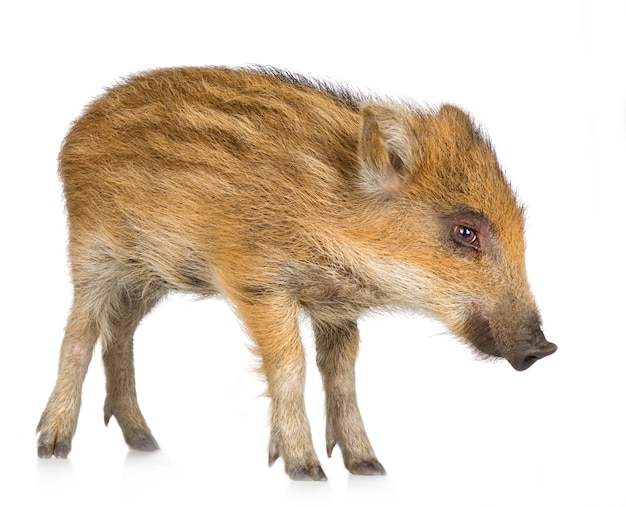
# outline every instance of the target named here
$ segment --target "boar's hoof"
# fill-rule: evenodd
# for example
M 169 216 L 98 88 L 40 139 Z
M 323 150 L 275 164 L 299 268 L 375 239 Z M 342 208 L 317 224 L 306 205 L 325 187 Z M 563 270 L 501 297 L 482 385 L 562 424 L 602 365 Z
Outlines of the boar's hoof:
M 310 467 L 305 466 L 294 468 L 286 471 L 287 473 L 292 480 L 301 481 L 327 481 L 327 478 L 323 470 L 320 465 L 308 466 Z
M 38 444 L 38 458 L 47 459 L 53 456 L 57 458 L 66 459 L 71 451 L 71 440 L 59 439 L 43 434 L 40 437 Z
M 125 440 L 131 449 L 139 451 L 151 452 L 159 450 L 159 446 L 157 442 L 151 434 L 144 434 L 140 435 L 125 436 Z
M 114 414 L 122 432 L 125 440 L 127 444 L 131 449 L 139 451 L 152 452 L 160 449 L 158 443 L 152 435 L 149 429 L 145 424 L 136 424 L 129 423 L 127 418 L 121 417 L 112 410 L 109 406 L 105 405 L 104 414 L 104 422 L 107 427 L 111 418 Z
M 67 445 L 55 445 L 54 447 L 50 447 L 45 445 L 38 445 L 38 457 L 44 459 L 50 458 L 54 456 L 61 459 L 66 459 L 70 453 L 71 447 Z
M 546 341 L 538 346 L 534 346 L 518 351 L 512 362 L 512 366 L 519 371 L 523 371 L 527 369 L 540 359 L 556 352 L 557 348 L 555 344 Z
M 348 469 L 352 474 L 357 475 L 375 476 L 376 475 L 386 475 L 386 471 L 379 461 L 373 458 L 372 460 L 363 461 L 351 464 L 347 466 Z

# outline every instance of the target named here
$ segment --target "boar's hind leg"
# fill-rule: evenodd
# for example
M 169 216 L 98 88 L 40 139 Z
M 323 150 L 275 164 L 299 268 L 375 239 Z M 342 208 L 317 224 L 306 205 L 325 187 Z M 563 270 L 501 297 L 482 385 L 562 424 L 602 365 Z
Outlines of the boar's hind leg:
M 38 454 L 40 458 L 48 458 L 54 455 L 59 458 L 66 458 L 71 450 L 71 443 L 77 424 L 81 399 L 81 390 L 88 366 L 92 356 L 94 346 L 99 334 L 95 325 L 83 311 L 75 298 L 74 304 L 68 320 L 61 348 L 58 372 L 57 382 L 39 422 L 37 429 L 39 434 L 38 445 Z
M 134 377 L 132 363 L 132 334 L 141 317 L 155 304 L 159 297 L 154 296 L 141 304 L 132 301 L 127 290 L 123 286 L 115 290 L 102 292 L 94 291 L 87 294 L 80 290 L 76 292 L 61 348 L 57 381 L 37 428 L 39 433 L 38 454 L 41 458 L 57 457 L 66 458 L 70 452 L 72 439 L 75 432 L 80 408 L 82 387 L 98 336 L 103 338 L 104 362 L 107 375 L 107 401 L 105 405 L 105 422 L 113 415 L 117 416 L 127 441 L 131 446 L 144 449 L 157 447 L 138 409 L 134 389 Z
M 304 405 L 305 356 L 299 333 L 298 320 L 298 309 L 292 298 L 274 295 L 257 295 L 253 299 L 244 297 L 239 300 L 231 296 L 239 315 L 256 344 L 256 352 L 260 355 L 262 370 L 266 376 L 271 404 L 271 433 L 269 451 L 269 466 L 273 465 L 280 455 L 284 458 L 286 473 L 294 480 L 307 480 L 324 481 L 326 478 L 313 447 L 309 425 Z
M 139 408 L 136 392 L 133 358 L 133 336 L 136 328 L 143 317 L 156 303 L 160 297 L 160 293 L 156 292 L 149 296 L 143 292 L 142 297 L 133 299 L 126 294 L 123 306 L 125 310 L 114 317 L 110 319 L 107 339 L 102 354 L 106 377 L 106 398 L 104 406 L 104 423 L 108 425 L 111 415 L 115 417 L 122 431 L 126 443 L 133 449 L 143 451 L 155 451 L 159 448 Z
M 339 444 L 346 468 L 353 474 L 362 475 L 385 475 L 385 470 L 378 461 L 367 437 L 357 403 L 355 385 L 355 363 L 358 351 L 359 339 L 358 330 L 356 322 L 346 322 L 340 325 L 329 324 L 314 320 L 317 354 L 317 363 L 321 373 L 326 396 L 327 430 L 327 450 L 329 458 L 335 445 Z

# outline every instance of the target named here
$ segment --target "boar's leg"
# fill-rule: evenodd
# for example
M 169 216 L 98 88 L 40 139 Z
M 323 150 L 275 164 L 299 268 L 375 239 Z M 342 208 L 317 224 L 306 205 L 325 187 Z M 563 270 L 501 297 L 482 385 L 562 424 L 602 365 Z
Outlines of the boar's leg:
M 79 289 L 75 288 L 75 296 L 61 349 L 57 382 L 41 418 L 37 429 L 39 433 L 38 454 L 41 458 L 57 457 L 66 459 L 71 449 L 71 443 L 76 427 L 80 408 L 82 387 L 97 338 L 102 337 L 104 363 L 107 379 L 107 398 L 105 404 L 105 422 L 115 415 L 130 446 L 137 449 L 152 450 L 158 448 L 137 406 L 132 359 L 132 335 L 141 318 L 154 306 L 163 293 L 159 290 L 141 290 L 141 298 L 132 298 L 129 288 L 118 284 L 119 280 L 113 278 L 99 283 L 82 283 Z
M 355 385 L 355 365 L 359 343 L 359 336 L 356 322 L 346 322 L 339 325 L 325 323 L 314 319 L 314 328 L 317 352 L 317 363 L 321 373 L 326 396 L 327 430 L 327 450 L 329 458 L 335 445 L 339 444 L 346 468 L 353 474 L 362 475 L 385 475 L 385 470 L 376 457 L 365 431 L 357 403 Z
M 124 310 L 109 321 L 109 336 L 103 349 L 103 360 L 106 377 L 106 398 L 104 406 L 104 423 L 108 425 L 111 415 L 115 417 L 122 431 L 126 443 L 133 449 L 143 451 L 155 451 L 159 448 L 139 408 L 136 392 L 133 358 L 133 335 L 140 321 L 159 299 L 159 293 L 147 298 L 145 292 L 142 299 L 136 298 L 131 300 L 127 293 L 123 306 Z
M 311 480 L 322 481 L 327 479 L 312 445 L 310 428 L 304 404 L 305 368 L 305 355 L 299 332 L 298 315 L 298 307 L 290 296 L 262 295 L 255 294 L 253 298 L 232 298 L 240 317 L 256 344 L 256 351 L 261 359 L 261 368 L 267 379 L 269 396 L 271 400 L 271 433 L 269 449 L 269 463 L 270 467 L 281 455 L 284 459 L 286 472 L 293 480 Z
M 71 442 L 75 432 L 80 408 L 82 386 L 98 335 L 95 323 L 85 314 L 76 297 L 70 314 L 61 348 L 57 381 L 37 428 L 39 433 L 38 446 L 38 454 L 40 458 L 48 458 L 54 455 L 59 458 L 67 458 L 71 448 Z

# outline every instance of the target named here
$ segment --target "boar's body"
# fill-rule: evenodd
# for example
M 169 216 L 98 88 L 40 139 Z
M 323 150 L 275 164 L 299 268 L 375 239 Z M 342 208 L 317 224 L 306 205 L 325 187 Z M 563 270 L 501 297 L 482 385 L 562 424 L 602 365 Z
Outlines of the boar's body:
M 92 103 L 71 128 L 61 151 L 60 166 L 68 212 L 74 301 L 62 346 L 58 381 L 40 422 L 39 455 L 66 457 L 77 422 L 82 383 L 95 342 L 101 338 L 107 383 L 105 422 L 114 414 L 131 448 L 150 450 L 158 447 L 137 405 L 132 362 L 132 334 L 144 315 L 171 289 L 205 295 L 222 294 L 230 300 L 257 347 L 271 400 L 270 464 L 282 455 L 288 474 L 295 479 L 325 479 L 312 445 L 304 408 L 304 355 L 298 332 L 298 313 L 303 308 L 311 317 L 316 337 L 317 359 L 326 391 L 328 453 L 339 443 L 347 469 L 356 474 L 384 474 L 366 435 L 356 402 L 353 370 L 358 348 L 357 318 L 370 309 L 383 307 L 418 310 L 440 320 L 484 354 L 507 358 L 517 370 L 556 350 L 541 334 L 539 316 L 524 273 L 523 215 L 489 145 L 465 113 L 450 105 L 436 112 L 405 105 L 383 103 L 296 76 L 263 69 L 185 68 L 154 71 L 130 78 Z

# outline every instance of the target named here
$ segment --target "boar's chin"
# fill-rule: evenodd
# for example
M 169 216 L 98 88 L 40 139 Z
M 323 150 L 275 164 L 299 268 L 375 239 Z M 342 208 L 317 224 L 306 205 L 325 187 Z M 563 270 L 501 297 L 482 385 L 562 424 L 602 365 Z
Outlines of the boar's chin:
M 486 318 L 479 313 L 473 312 L 466 320 L 461 328 L 460 335 L 471 344 L 480 356 L 486 356 L 490 358 L 500 358 L 504 357 L 503 353 L 499 350 L 489 322 Z

